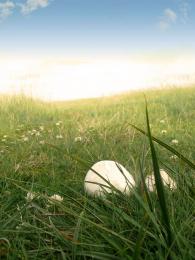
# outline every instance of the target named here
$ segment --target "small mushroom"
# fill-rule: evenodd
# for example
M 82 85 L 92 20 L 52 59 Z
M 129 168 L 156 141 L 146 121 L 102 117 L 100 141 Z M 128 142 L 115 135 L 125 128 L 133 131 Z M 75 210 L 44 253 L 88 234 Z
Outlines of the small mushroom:
M 164 185 L 165 186 L 171 189 L 172 190 L 176 189 L 177 187 L 177 186 L 174 180 L 162 169 L 160 169 L 160 173 L 162 181 Z M 156 190 L 155 178 L 154 174 L 150 174 L 152 175 L 148 175 L 145 180 L 146 186 L 150 192 L 152 192 Z

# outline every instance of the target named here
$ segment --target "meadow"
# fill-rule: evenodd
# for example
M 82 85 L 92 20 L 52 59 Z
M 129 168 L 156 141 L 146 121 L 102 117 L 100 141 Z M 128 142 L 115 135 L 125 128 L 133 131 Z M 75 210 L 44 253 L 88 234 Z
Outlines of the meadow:
M 194 237 L 195 227 L 194 222 L 195 204 L 194 200 L 195 148 L 195 87 L 187 88 L 173 88 L 162 90 L 148 90 L 144 92 L 134 92 L 111 97 L 63 102 L 44 102 L 21 96 L 12 97 L 8 96 L 0 96 L 0 259 L 157 259 L 193 259 L 195 254 L 194 243 Z M 86 173 L 94 163 L 101 160 L 115 160 L 120 163 L 133 175 L 137 185 L 130 196 L 119 193 L 108 195 L 105 199 L 91 197 L 85 194 L 83 183 Z M 169 226 L 164 218 L 161 197 L 156 192 L 148 193 L 143 184 L 143 178 L 152 172 L 156 161 L 159 166 L 167 171 L 177 184 L 175 192 L 165 188 L 164 193 Z M 148 126 L 153 136 L 163 143 L 154 142 L 156 159 L 151 153 L 152 149 L 151 143 L 152 137 L 145 135 L 131 125 L 136 126 L 146 132 Z M 144 93 L 148 104 L 149 122 L 147 122 Z M 50 198 L 55 194 L 59 195 L 63 201 Z M 168 148 L 173 148 L 176 154 Z

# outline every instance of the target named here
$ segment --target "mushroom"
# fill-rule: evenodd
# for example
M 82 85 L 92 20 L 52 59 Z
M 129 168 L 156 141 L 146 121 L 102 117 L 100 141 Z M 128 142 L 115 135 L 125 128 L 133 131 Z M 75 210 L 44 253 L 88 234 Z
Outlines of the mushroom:
M 108 160 L 104 160 L 98 162 L 93 165 L 87 173 L 87 174 L 84 181 L 84 187 L 87 194 L 97 196 L 101 196 L 106 194 L 104 193 L 110 193 L 114 191 L 116 189 L 126 194 L 130 194 L 130 193 L 132 189 L 134 185 L 135 187 L 135 182 L 133 177 L 122 165 L 117 162 Z
M 164 186 L 168 187 L 172 190 L 177 188 L 177 186 L 174 180 L 162 169 L 160 169 L 160 173 L 162 181 L 164 185 Z M 154 174 L 150 174 L 152 175 L 148 175 L 145 180 L 146 186 L 150 192 L 152 192 L 156 190 L 155 178 Z

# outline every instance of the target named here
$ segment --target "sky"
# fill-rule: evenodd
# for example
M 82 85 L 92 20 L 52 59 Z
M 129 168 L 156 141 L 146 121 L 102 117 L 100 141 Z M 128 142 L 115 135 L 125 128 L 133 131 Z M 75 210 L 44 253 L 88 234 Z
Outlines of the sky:
M 185 83 L 186 79 L 190 84 L 195 78 L 194 62 L 195 52 L 195 0 L 0 0 L 0 92 L 22 91 L 48 99 L 70 99 L 104 95 L 127 90 L 151 86 L 160 85 L 164 82 L 168 84 Z M 54 93 L 57 87 L 58 94 Z

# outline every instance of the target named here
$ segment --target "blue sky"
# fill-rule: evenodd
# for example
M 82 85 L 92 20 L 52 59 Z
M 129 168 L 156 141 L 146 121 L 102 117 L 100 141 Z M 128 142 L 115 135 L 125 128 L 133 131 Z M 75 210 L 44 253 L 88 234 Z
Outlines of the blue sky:
M 0 53 L 32 54 L 81 56 L 86 55 L 109 55 L 107 56 L 149 53 L 193 52 L 195 39 L 195 0 L 0 0 Z

